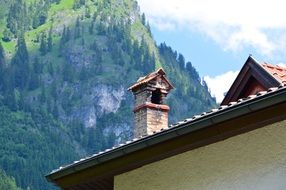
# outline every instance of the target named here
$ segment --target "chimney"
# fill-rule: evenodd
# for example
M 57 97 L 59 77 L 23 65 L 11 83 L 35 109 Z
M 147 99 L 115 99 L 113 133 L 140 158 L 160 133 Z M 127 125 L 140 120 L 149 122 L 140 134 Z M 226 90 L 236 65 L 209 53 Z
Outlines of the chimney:
M 163 103 L 169 91 L 174 88 L 173 87 L 166 77 L 166 74 L 162 68 L 161 68 L 156 71 L 147 75 L 147 76 L 139 78 L 136 83 L 131 86 L 128 90 L 132 91 L 135 98 L 135 107 L 133 111 L 135 116 L 135 121 L 134 136 L 137 137 L 153 134 L 153 132 L 168 128 L 168 117 L 169 107 Z

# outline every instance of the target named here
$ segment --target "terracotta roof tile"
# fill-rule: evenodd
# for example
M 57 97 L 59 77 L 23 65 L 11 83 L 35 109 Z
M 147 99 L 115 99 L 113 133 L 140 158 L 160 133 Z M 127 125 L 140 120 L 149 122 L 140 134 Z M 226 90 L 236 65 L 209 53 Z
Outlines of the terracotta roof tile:
M 272 65 L 267 63 L 264 63 L 260 65 L 277 80 L 281 83 L 286 84 L 286 67 L 284 67 L 276 65 Z
M 174 88 L 173 87 L 169 81 L 164 77 L 165 76 L 166 73 L 165 72 L 162 68 L 159 68 L 158 70 L 147 75 L 143 77 L 140 77 L 135 84 L 133 84 L 130 88 L 129 86 L 128 90 L 131 90 L 139 86 L 147 83 L 155 78 L 160 75 L 163 76 L 166 82 L 170 85 L 170 88 Z
M 137 88 L 136 87 L 146 83 L 154 79 L 155 78 L 159 75 L 159 71 L 163 71 L 164 73 L 163 69 L 160 69 L 147 75 L 143 77 L 140 77 L 135 84 L 133 84 L 130 88 L 129 86 L 128 90 L 132 90 L 133 88 Z

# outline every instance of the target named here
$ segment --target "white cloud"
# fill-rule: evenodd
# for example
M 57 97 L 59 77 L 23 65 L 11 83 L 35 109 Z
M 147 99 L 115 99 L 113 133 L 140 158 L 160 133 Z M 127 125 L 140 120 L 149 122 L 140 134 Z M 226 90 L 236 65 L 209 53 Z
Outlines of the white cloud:
M 277 65 L 281 67 L 282 67 L 286 68 L 286 64 L 284 63 L 278 63 Z
M 286 20 L 285 1 L 281 0 L 235 0 L 199 0 L 201 1 L 193 0 L 138 0 L 141 9 L 146 15 L 152 25 L 162 30 L 174 30 L 180 27 L 184 28 L 188 27 L 190 30 L 194 30 L 203 33 L 217 42 L 226 50 L 236 51 L 246 46 L 250 46 L 256 49 L 265 55 L 270 55 L 274 52 L 286 47 L 286 39 L 284 34 L 280 33 L 279 37 L 273 33 L 277 34 L 277 31 L 286 30 Z
M 239 72 L 240 71 L 230 71 L 228 72 L 214 77 L 206 76 L 204 78 L 211 92 L 211 95 L 215 97 L 216 97 L 217 102 L 219 103 L 223 100 L 224 96 L 224 95 L 229 89 L 237 76 Z
M 154 20 L 153 23 L 159 30 L 173 30 L 175 29 L 175 25 L 171 22 L 165 21 L 166 20 L 156 19 L 158 20 Z

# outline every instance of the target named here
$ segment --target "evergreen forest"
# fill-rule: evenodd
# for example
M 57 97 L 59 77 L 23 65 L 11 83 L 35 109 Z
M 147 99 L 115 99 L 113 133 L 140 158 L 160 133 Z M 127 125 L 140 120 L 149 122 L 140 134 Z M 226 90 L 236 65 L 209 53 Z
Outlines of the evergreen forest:
M 175 87 L 167 99 L 167 104 L 171 107 L 170 114 L 170 124 L 208 110 L 216 106 L 215 99 L 210 95 L 207 84 L 201 78 L 190 61 L 185 60 L 184 56 L 164 43 L 156 44 L 152 36 L 150 26 L 144 14 L 140 10 L 137 2 L 133 0 L 0 0 L 0 154 L 0 190 L 42 190 L 57 189 L 53 185 L 46 181 L 45 175 L 62 165 L 68 164 L 83 157 L 111 147 L 127 140 L 133 138 L 133 115 L 132 110 L 134 102 L 132 94 L 126 89 L 140 77 L 161 67 L 166 71 L 168 77 Z

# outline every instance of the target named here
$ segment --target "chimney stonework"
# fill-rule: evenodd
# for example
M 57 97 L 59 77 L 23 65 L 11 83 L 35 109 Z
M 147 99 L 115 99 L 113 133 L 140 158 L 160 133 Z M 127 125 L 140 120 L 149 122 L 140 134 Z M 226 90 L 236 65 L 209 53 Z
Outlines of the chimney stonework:
M 150 74 L 144 77 L 139 78 L 137 82 L 128 89 L 132 91 L 134 95 L 135 99 L 135 106 L 134 110 L 135 119 L 134 136 L 139 137 L 152 134 L 162 129 L 168 128 L 168 117 L 169 107 L 163 103 L 169 91 L 174 88 L 165 76 L 165 73 L 163 69 L 158 69 L 157 71 Z

